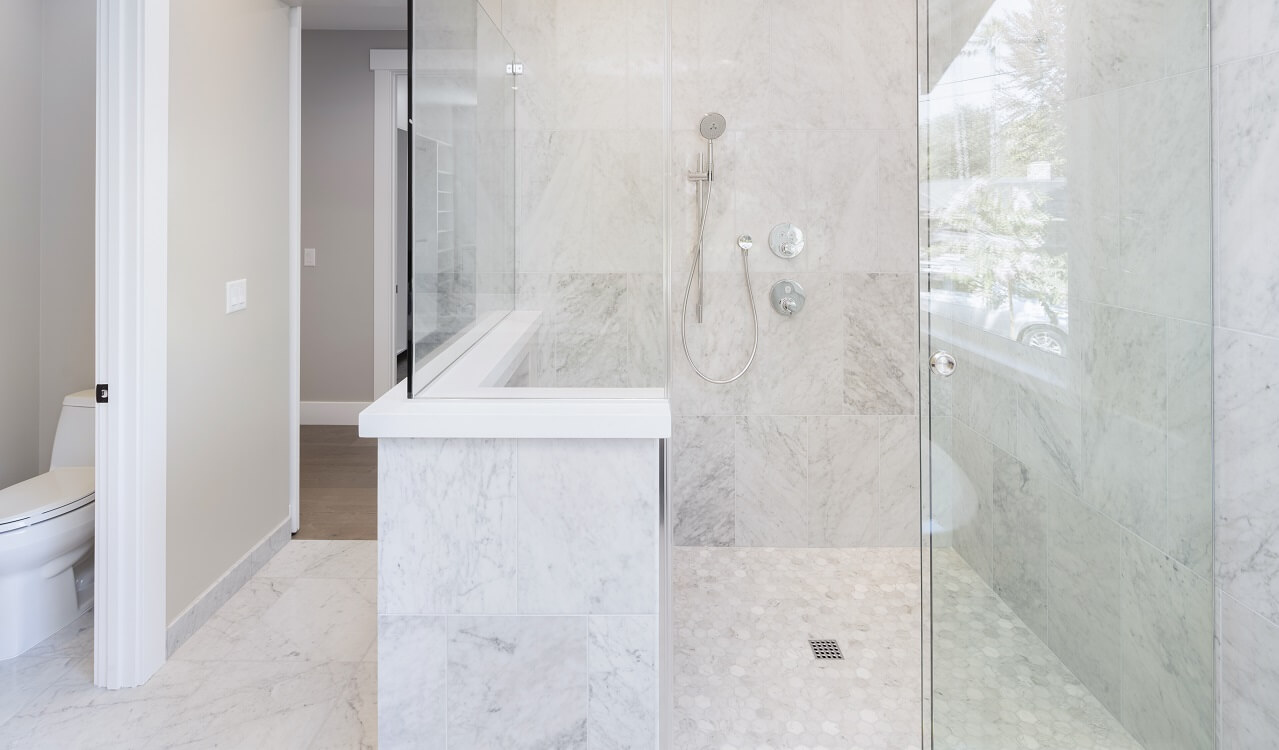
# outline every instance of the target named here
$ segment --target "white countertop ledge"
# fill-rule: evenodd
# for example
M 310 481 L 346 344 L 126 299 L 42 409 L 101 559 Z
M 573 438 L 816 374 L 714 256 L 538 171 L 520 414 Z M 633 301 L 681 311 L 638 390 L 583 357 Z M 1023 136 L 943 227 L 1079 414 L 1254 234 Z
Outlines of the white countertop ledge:
M 418 376 L 431 382 L 416 398 L 408 398 L 406 382 L 400 383 L 359 414 L 359 434 L 369 438 L 544 438 L 639 439 L 668 438 L 671 434 L 670 404 L 661 388 L 539 388 L 502 386 L 524 355 L 541 318 L 537 312 L 516 311 L 484 324 L 477 336 L 459 338 L 459 352 L 442 372 L 419 371 Z
M 359 435 L 370 438 L 404 438 L 641 439 L 668 438 L 672 434 L 669 401 L 663 398 L 482 398 L 472 399 L 408 398 L 404 384 L 400 384 L 364 410 L 359 417 Z M 576 391 L 584 395 L 598 389 L 553 389 L 561 393 Z M 614 394 L 628 389 L 607 389 Z

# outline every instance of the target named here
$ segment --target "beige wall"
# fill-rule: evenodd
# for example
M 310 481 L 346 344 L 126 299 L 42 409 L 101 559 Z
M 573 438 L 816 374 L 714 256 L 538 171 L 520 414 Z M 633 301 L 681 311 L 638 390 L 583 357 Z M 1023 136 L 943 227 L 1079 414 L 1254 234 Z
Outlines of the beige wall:
M 95 187 L 96 9 L 94 0 L 44 0 L 42 69 L 43 73 L 40 212 L 39 425 L 38 443 L 40 470 L 47 470 L 62 399 L 67 394 L 94 386 L 95 256 Z
M 38 387 L 38 327 L 35 322 L 38 307 L 39 243 L 39 161 L 40 77 L 34 63 L 40 56 L 41 3 L 37 0 L 8 0 L 0 4 L 0 101 L 4 102 L 4 116 L 0 118 L 0 353 L 0 469 L 0 488 L 32 476 L 37 470 L 37 407 L 35 398 Z
M 171 9 L 169 356 L 168 614 L 170 621 L 288 516 L 289 439 L 288 416 L 288 9 L 275 0 L 178 0 Z M 225 315 L 225 281 L 248 279 L 248 309 Z
M 317 248 L 317 266 L 302 268 L 301 365 L 301 397 L 303 401 L 370 401 L 376 396 L 373 378 L 373 175 L 374 75 L 369 66 L 369 49 L 405 48 L 404 32 L 308 31 L 303 33 L 302 84 L 302 246 Z

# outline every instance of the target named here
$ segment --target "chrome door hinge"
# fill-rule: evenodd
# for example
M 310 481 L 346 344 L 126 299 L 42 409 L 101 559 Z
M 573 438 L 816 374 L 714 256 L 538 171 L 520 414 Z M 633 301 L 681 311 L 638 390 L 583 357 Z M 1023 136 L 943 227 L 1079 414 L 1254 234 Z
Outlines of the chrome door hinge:
M 524 63 L 520 62 L 506 64 L 506 73 L 509 75 L 517 75 L 515 76 L 523 75 L 525 71 Z

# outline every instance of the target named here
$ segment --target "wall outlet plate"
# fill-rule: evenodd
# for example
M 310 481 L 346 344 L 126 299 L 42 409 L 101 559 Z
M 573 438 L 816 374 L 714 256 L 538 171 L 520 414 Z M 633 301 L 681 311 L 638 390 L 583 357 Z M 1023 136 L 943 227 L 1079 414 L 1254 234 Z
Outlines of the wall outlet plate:
M 229 314 L 238 311 L 243 310 L 247 308 L 247 279 L 241 279 L 232 281 L 226 283 L 226 313 Z
M 303 266 L 312 267 L 316 266 L 316 248 L 305 248 L 304 253 Z

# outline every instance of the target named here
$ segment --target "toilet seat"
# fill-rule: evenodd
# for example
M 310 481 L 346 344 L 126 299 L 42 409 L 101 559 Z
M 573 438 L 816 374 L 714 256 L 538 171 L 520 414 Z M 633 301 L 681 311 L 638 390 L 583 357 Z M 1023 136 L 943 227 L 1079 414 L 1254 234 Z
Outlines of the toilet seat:
M 94 502 L 94 466 L 56 467 L 46 473 L 0 490 L 0 534 L 28 527 L 66 514 Z

